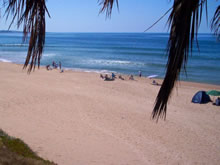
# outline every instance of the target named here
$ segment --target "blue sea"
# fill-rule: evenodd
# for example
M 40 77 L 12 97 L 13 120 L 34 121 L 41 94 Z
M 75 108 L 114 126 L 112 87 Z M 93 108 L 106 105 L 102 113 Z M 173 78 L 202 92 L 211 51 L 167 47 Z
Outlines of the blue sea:
M 166 48 L 169 35 L 162 33 L 46 33 L 46 42 L 44 51 L 41 62 L 42 65 L 52 64 L 52 61 L 58 62 L 61 61 L 63 67 L 67 69 L 96 72 L 112 72 L 124 74 L 130 74 L 137 75 L 140 69 L 142 72 L 143 76 L 158 75 L 158 78 L 163 78 L 165 74 L 167 59 Z M 187 66 L 187 75 L 183 72 L 181 73 L 180 80 L 207 83 L 220 85 L 220 44 L 212 34 L 199 34 L 198 38 L 199 44 L 199 50 L 195 47 L 191 55 L 190 54 Z M 22 32 L 0 32 L 0 61 L 17 63 L 19 64 L 23 64 L 25 60 L 28 46 L 28 43 L 22 43 Z

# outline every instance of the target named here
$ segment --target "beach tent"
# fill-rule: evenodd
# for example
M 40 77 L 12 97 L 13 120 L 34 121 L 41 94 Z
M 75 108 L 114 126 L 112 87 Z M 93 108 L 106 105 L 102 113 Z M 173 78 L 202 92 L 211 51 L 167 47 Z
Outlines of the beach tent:
M 192 100 L 193 103 L 197 103 L 202 104 L 203 103 L 207 103 L 211 101 L 210 97 L 207 95 L 205 91 L 201 91 L 197 92 L 193 97 Z

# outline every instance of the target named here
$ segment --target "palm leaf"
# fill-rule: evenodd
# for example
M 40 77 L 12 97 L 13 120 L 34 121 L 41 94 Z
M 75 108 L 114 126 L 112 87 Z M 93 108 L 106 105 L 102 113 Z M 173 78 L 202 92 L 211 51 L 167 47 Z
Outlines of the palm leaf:
M 220 6 L 218 6 L 215 12 L 211 22 L 211 28 L 213 32 L 214 30 L 214 34 L 218 37 L 216 38 L 220 39 Z
M 8 0 L 7 8 L 6 9 L 7 19 L 10 14 L 12 14 L 12 20 L 10 26 L 13 24 L 17 17 L 17 24 L 18 28 L 20 27 L 23 22 L 23 27 L 24 41 L 26 40 L 29 33 L 30 33 L 29 45 L 26 60 L 24 66 L 25 69 L 29 64 L 29 68 L 28 70 L 29 74 L 32 70 L 34 70 L 37 63 L 39 68 L 40 64 L 40 60 L 42 55 L 45 42 L 45 13 L 46 11 L 48 15 L 50 18 L 50 16 L 45 3 L 45 0 Z
M 119 8 L 118 1 L 119 0 L 98 0 L 100 6 L 101 5 L 102 6 L 100 10 L 100 13 L 105 12 L 106 12 L 106 17 L 111 17 L 111 15 L 114 3 L 116 2 L 117 6 L 117 8 Z
M 167 69 L 165 77 L 162 85 L 156 99 L 154 108 L 152 114 L 152 118 L 158 120 L 159 117 L 166 118 L 167 103 L 177 80 L 179 77 L 180 72 L 183 67 L 185 71 L 186 64 L 188 59 L 189 49 L 189 45 L 192 51 L 194 37 L 197 42 L 197 34 L 199 26 L 201 21 L 202 11 L 204 4 L 207 5 L 207 2 L 204 0 L 175 0 L 173 5 L 173 9 L 170 15 L 169 19 L 170 31 L 170 35 L 168 43 L 168 56 L 169 54 L 167 65 Z
M 158 120 L 160 116 L 165 119 L 166 117 L 167 104 L 173 88 L 179 76 L 181 70 L 183 67 L 186 73 L 186 65 L 188 58 L 189 50 L 189 46 L 192 50 L 194 38 L 197 44 L 197 34 L 199 26 L 201 21 L 202 11 L 204 3 L 207 11 L 207 0 L 174 0 L 174 5 L 173 3 L 172 11 L 169 18 L 170 34 L 167 51 L 169 56 L 168 58 L 166 74 L 162 85 L 156 99 L 154 108 L 152 114 L 152 118 Z M 112 7 L 114 3 L 114 0 L 102 0 L 102 4 L 103 6 L 100 11 L 102 12 L 105 11 L 107 16 L 111 15 Z M 117 3 L 118 5 L 118 0 Z

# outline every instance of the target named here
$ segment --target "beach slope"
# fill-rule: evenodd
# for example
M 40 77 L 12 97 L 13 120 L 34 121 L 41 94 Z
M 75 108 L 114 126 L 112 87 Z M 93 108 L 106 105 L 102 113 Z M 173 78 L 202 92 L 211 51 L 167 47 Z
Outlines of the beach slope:
M 220 86 L 185 82 L 178 83 L 178 90 L 174 89 L 171 100 L 168 105 L 168 112 L 166 121 L 161 120 L 157 123 L 151 119 L 151 114 L 156 96 L 160 86 L 151 85 L 151 80 L 144 78 L 137 78 L 133 81 L 127 79 L 123 81 L 116 79 L 115 81 L 107 82 L 99 78 L 99 74 L 95 73 L 91 73 L 67 71 L 61 73 L 57 70 L 48 71 L 44 68 L 37 70 L 29 75 L 20 65 L 8 63 L 0 63 L 0 128 L 13 136 L 20 138 L 42 157 L 62 165 L 70 165 L 74 164 L 81 165 L 110 165 L 114 164 L 127 165 L 166 164 L 219 164 L 220 160 L 220 128 L 220 107 L 215 106 L 211 103 L 205 104 L 195 104 L 191 103 L 191 99 L 196 92 L 200 90 L 206 90 L 216 89 L 220 90 Z

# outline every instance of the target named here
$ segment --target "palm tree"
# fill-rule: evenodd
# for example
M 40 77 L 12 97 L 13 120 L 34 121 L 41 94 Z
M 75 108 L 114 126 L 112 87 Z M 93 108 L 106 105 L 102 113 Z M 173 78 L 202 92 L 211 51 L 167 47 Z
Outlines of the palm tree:
M 205 6 L 207 12 L 207 0 L 174 0 L 172 10 L 168 20 L 170 29 L 170 33 L 167 50 L 169 56 L 168 57 L 167 68 L 165 77 L 159 92 L 156 99 L 154 108 L 152 114 L 152 118 L 158 120 L 160 116 L 165 119 L 166 118 L 167 104 L 173 88 L 178 79 L 182 66 L 186 72 L 186 66 L 188 58 L 189 51 L 193 46 L 193 41 L 196 40 L 197 42 L 197 35 L 203 11 L 203 7 Z M 4 0 L 5 5 L 7 6 L 6 11 L 7 17 L 11 14 L 13 15 L 11 25 L 17 17 L 17 22 L 18 28 L 23 22 L 24 26 L 23 29 L 24 37 L 24 41 L 27 37 L 27 34 L 30 33 L 29 46 L 25 63 L 23 68 L 26 68 L 30 63 L 28 70 L 29 73 L 34 70 L 37 63 L 40 67 L 40 61 L 42 54 L 44 46 L 45 40 L 45 28 L 46 24 L 45 19 L 45 12 L 50 16 L 46 6 L 45 0 Z M 106 12 L 106 16 L 110 18 L 112 10 L 114 3 L 116 3 L 118 7 L 118 0 L 99 0 L 99 3 L 101 6 L 100 12 Z M 213 17 L 211 27 L 215 34 L 219 37 L 220 32 L 219 28 L 220 24 L 220 7 L 219 5 Z

